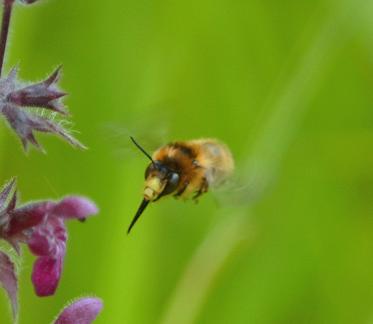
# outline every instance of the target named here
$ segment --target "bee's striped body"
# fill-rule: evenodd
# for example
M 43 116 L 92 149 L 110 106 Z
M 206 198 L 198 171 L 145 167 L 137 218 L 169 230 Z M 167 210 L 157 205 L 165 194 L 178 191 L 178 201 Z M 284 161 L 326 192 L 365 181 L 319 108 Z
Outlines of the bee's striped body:
M 188 198 L 194 193 L 196 198 L 201 194 L 207 191 L 209 187 L 215 187 L 219 185 L 232 173 L 234 166 L 233 160 L 230 152 L 226 146 L 213 139 L 201 139 L 182 142 L 174 142 L 166 145 L 160 148 L 154 153 L 152 157 L 154 161 L 158 161 L 172 170 L 178 173 L 180 177 L 178 184 L 174 191 L 167 193 L 184 198 Z
M 152 161 L 146 170 L 145 179 L 144 199 L 135 217 L 130 226 L 129 231 L 150 201 L 157 200 L 164 196 L 169 195 L 186 199 L 192 196 L 194 200 L 207 191 L 209 187 L 216 187 L 226 180 L 233 171 L 234 167 L 234 162 L 231 154 L 227 146 L 214 139 L 202 139 L 187 141 L 181 141 L 173 142 L 159 148 L 151 157 L 132 139 L 134 142 Z

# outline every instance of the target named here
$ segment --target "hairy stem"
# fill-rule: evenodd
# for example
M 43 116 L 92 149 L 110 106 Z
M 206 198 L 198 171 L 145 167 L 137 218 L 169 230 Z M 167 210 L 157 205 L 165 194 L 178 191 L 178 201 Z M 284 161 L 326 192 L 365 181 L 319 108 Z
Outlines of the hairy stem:
M 0 75 L 1 77 L 4 61 L 5 53 L 8 36 L 10 22 L 11 16 L 14 0 L 4 0 L 3 7 L 3 13 L 1 30 L 0 41 Z

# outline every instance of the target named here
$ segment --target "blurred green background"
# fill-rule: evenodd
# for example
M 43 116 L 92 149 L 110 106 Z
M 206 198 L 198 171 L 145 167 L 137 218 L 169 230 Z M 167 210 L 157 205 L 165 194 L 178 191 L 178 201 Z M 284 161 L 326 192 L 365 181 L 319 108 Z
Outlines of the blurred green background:
M 61 85 L 70 95 L 65 101 L 72 113 L 73 129 L 81 132 L 76 136 L 89 147 L 88 151 L 75 150 L 55 137 L 42 135 L 38 137 L 48 152 L 45 156 L 33 149 L 25 156 L 18 140 L 3 122 L 0 128 L 0 183 L 17 174 L 22 201 L 60 197 L 69 193 L 85 194 L 95 200 L 101 209 L 99 216 L 84 223 L 70 222 L 68 248 L 62 279 L 55 297 L 36 298 L 30 280 L 33 258 L 25 248 L 20 280 L 20 324 L 50 323 L 59 310 L 71 299 L 84 295 L 97 295 L 104 300 L 105 308 L 95 323 L 220 323 L 329 323 L 373 323 L 373 0 L 261 1 L 210 1 L 99 1 L 49 0 L 29 7 L 17 5 L 14 14 L 5 70 L 19 63 L 21 77 L 26 80 L 41 80 L 61 62 L 65 69 Z M 132 134 L 150 151 L 171 140 L 216 137 L 228 144 L 236 159 L 235 185 L 219 193 L 220 199 L 211 193 L 202 198 L 198 205 L 167 199 L 149 207 L 129 237 L 124 233 L 141 200 L 144 172 L 147 161 L 127 139 Z M 0 293 L 0 323 L 11 323 L 6 296 Z

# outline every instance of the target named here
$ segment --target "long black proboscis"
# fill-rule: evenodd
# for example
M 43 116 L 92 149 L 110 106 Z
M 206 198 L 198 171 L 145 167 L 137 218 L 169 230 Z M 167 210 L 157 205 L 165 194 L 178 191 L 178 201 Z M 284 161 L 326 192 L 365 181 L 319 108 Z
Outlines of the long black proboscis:
M 151 201 L 144 199 L 143 200 L 136 213 L 128 229 L 127 234 L 129 234 L 133 226 L 134 226 L 138 219 L 141 215 L 149 203 Z

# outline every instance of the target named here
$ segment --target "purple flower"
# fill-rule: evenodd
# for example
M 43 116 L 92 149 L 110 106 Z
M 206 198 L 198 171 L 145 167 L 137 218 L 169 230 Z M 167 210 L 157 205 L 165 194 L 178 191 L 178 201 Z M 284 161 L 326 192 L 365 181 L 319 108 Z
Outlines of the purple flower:
M 38 296 L 48 296 L 54 294 L 60 280 L 66 249 L 67 233 L 65 225 L 66 220 L 74 218 L 80 220 L 84 220 L 91 215 L 97 214 L 98 210 L 95 204 L 86 198 L 77 196 L 70 196 L 65 198 L 58 202 L 50 201 L 43 201 L 27 204 L 17 208 L 17 197 L 15 187 L 15 181 L 13 178 L 4 188 L 0 193 L 0 238 L 7 240 L 19 252 L 19 243 L 24 243 L 28 245 L 31 252 L 38 257 L 33 267 L 32 280 L 34 285 L 35 291 Z
M 91 298 L 87 297 L 83 298 L 77 300 L 70 305 L 64 308 L 64 309 L 58 317 L 54 324 L 90 324 L 97 316 L 100 312 L 103 306 L 102 300 L 97 298 Z
M 74 138 L 61 124 L 30 110 L 37 107 L 47 109 L 66 116 L 68 113 L 65 107 L 59 99 L 67 94 L 57 88 L 57 83 L 60 77 L 60 66 L 44 81 L 26 86 L 21 86 L 17 79 L 17 69 L 13 68 L 7 77 L 0 79 L 0 112 L 5 118 L 21 140 L 26 151 L 29 143 L 42 150 L 41 146 L 37 141 L 34 135 L 34 131 L 50 133 L 58 135 L 75 147 L 84 148 L 84 145 Z
M 54 294 L 60 278 L 66 249 L 67 233 L 66 228 L 64 223 L 66 219 L 76 218 L 83 221 L 87 216 L 97 213 L 97 207 L 90 201 L 82 197 L 76 197 L 72 196 L 64 199 L 58 203 L 51 203 L 51 202 L 35 204 L 31 209 L 41 209 L 47 215 L 47 219 L 35 228 L 28 242 L 28 245 L 32 253 L 38 257 L 34 265 L 32 279 L 37 295 L 42 296 L 46 296 Z

